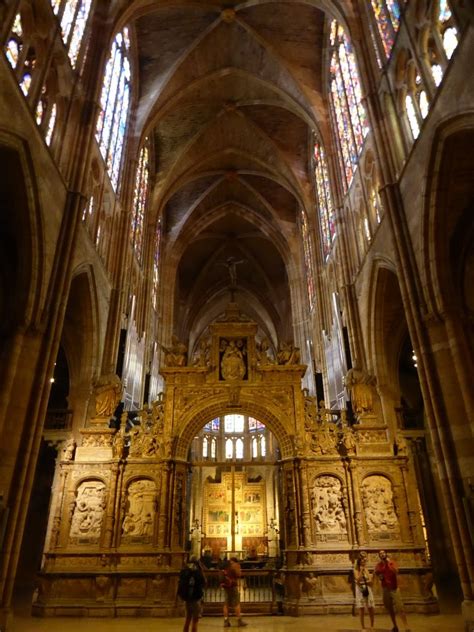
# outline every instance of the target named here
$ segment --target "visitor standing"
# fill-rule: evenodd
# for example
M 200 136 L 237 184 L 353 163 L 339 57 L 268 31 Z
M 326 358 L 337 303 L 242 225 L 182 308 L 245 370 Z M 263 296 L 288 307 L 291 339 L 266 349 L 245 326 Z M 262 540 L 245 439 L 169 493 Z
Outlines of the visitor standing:
M 231 627 L 229 618 L 230 610 L 234 610 L 236 616 L 238 621 L 238 627 L 243 627 L 248 626 L 246 622 L 241 619 L 241 612 L 239 588 L 239 580 L 241 576 L 241 568 L 237 558 L 233 556 L 225 565 L 223 569 L 223 580 L 221 585 L 225 592 L 225 599 L 223 611 L 224 613 L 224 627 Z
M 388 611 L 394 626 L 391 632 L 398 632 L 399 629 L 397 625 L 396 615 L 399 614 L 405 627 L 408 632 L 408 625 L 403 603 L 398 585 L 398 569 L 394 561 L 389 559 L 386 550 L 379 550 L 379 556 L 380 560 L 375 569 L 375 573 L 381 581 L 383 593 L 383 601 L 385 606 Z
M 357 560 L 354 568 L 355 602 L 355 606 L 359 611 L 361 626 L 362 630 L 365 630 L 365 607 L 368 611 L 370 620 L 370 631 L 374 626 L 374 600 L 372 588 L 373 576 L 369 570 L 367 564 L 368 560 L 366 552 L 361 552 Z
M 284 572 L 279 571 L 281 572 L 277 572 L 274 578 L 274 588 L 275 600 L 277 607 L 277 615 L 284 615 L 284 610 L 285 584 L 285 576 Z
M 201 612 L 201 601 L 204 594 L 204 589 L 206 580 L 200 563 L 196 557 L 192 556 L 187 564 L 180 572 L 178 583 L 178 595 L 185 603 L 185 610 L 186 614 L 183 632 L 197 632 L 199 619 Z

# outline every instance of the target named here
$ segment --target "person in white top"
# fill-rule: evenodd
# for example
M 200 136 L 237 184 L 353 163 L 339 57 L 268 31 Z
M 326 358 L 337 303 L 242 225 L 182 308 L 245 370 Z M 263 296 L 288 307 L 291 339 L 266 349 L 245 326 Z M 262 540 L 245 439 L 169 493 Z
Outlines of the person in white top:
M 367 569 L 367 553 L 362 551 L 359 555 L 354 568 L 355 596 L 355 607 L 359 610 L 361 626 L 362 630 L 365 630 L 365 609 L 367 606 L 370 620 L 370 631 L 374 626 L 374 600 L 372 588 L 373 574 Z

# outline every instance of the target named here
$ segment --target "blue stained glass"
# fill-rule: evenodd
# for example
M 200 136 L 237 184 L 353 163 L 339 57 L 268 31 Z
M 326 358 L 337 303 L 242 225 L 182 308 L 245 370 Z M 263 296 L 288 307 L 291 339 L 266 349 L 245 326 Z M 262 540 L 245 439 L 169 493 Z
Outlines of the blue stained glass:
M 324 151 L 321 145 L 315 141 L 314 151 L 315 165 L 315 175 L 317 199 L 320 223 L 323 253 L 325 259 L 329 256 L 334 238 L 336 233 L 335 220 L 335 215 L 330 188 L 328 169 Z
M 439 5 L 439 18 L 440 22 L 444 22 L 450 19 L 452 15 L 449 5 L 447 1 L 448 0 L 440 0 Z
M 350 40 L 346 36 L 342 27 L 334 21 L 330 32 L 335 36 L 330 40 L 333 44 L 330 66 L 330 84 L 332 107 L 338 139 L 338 145 L 342 170 L 345 176 L 345 184 L 349 187 L 357 166 L 359 157 L 368 128 L 367 118 L 362 102 L 362 95 L 355 57 Z
M 131 229 L 131 239 L 135 253 L 139 262 L 142 263 L 143 245 L 144 221 L 148 194 L 149 172 L 149 151 L 146 141 L 145 146 L 141 148 L 135 181 Z
M 67 49 L 71 64 L 75 68 L 81 48 L 83 38 L 89 16 L 91 5 L 91 0 L 51 0 L 51 5 L 55 15 L 61 15 L 60 22 L 62 39 Z
M 314 267 L 314 261 L 312 244 L 310 236 L 307 216 L 305 211 L 302 208 L 301 213 L 301 225 L 303 245 L 304 257 L 306 274 L 308 298 L 311 312 L 313 310 L 315 303 L 315 289 L 313 269 Z
M 394 44 L 396 35 L 399 29 L 401 12 L 399 3 L 395 0 L 371 0 L 372 8 L 379 33 L 384 49 L 386 57 L 389 58 Z
M 98 118 L 96 130 L 96 138 L 114 189 L 117 188 L 120 171 L 125 134 L 127 122 L 130 96 L 130 64 L 128 58 L 128 31 L 124 28 L 123 35 L 118 32 L 112 45 L 109 59 L 106 65 L 103 86 L 100 99 L 101 112 Z

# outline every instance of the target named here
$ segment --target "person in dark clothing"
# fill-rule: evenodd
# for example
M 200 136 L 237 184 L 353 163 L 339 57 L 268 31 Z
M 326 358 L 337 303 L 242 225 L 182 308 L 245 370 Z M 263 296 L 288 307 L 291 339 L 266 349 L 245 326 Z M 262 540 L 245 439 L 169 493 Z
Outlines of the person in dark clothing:
M 274 588 L 275 600 L 277 607 L 277 615 L 284 615 L 283 605 L 285 592 L 285 576 L 283 572 L 277 572 L 274 578 Z
M 192 556 L 189 561 L 180 573 L 178 583 L 178 595 L 185 603 L 186 614 L 183 632 L 197 632 L 199 619 L 201 612 L 201 601 L 204 594 L 204 589 L 206 581 L 202 567 L 197 557 Z

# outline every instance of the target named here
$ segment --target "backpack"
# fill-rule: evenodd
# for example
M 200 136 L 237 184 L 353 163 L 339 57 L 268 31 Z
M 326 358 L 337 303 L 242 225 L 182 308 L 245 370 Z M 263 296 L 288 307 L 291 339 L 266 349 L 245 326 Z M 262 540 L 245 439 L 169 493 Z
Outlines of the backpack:
M 177 594 L 185 602 L 200 600 L 203 596 L 203 580 L 201 572 L 195 569 L 187 568 L 183 568 L 180 573 L 178 583 L 178 589 Z
M 229 589 L 233 588 L 238 585 L 237 584 L 237 580 L 229 573 L 228 569 L 227 569 L 222 572 L 222 578 L 221 587 L 225 589 Z

